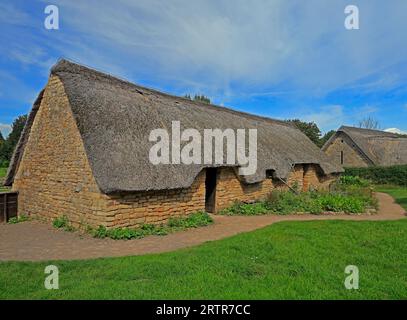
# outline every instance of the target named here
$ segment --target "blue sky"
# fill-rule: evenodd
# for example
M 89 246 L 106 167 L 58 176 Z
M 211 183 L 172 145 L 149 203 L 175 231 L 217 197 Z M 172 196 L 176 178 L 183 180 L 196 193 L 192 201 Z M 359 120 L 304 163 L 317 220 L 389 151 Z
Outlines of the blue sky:
M 316 122 L 324 132 L 344 124 L 355 125 L 363 118 L 369 116 L 378 120 L 382 129 L 395 127 L 407 132 L 407 41 L 405 41 L 407 1 L 351 0 L 259 0 L 250 2 L 246 0 L 139 0 L 135 1 L 125 0 L 40 1 L 0 0 L 0 130 L 6 135 L 14 118 L 28 112 L 37 94 L 46 83 L 50 68 L 61 56 L 143 85 L 178 95 L 189 93 L 205 93 L 216 103 L 240 110 L 281 119 L 297 118 Z M 360 11 L 360 30 L 344 29 L 344 8 L 350 4 L 357 5 Z M 45 8 L 49 3 L 59 6 L 60 30 L 48 30 L 44 28 Z

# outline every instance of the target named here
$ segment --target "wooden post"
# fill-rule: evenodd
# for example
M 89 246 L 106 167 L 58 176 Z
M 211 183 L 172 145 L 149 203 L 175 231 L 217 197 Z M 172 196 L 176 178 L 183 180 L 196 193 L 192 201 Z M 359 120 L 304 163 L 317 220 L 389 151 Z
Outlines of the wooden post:
M 8 223 L 6 222 L 8 222 L 7 211 L 7 193 L 5 193 L 4 196 L 4 207 L 3 205 L 4 209 L 3 207 L 4 222 Z

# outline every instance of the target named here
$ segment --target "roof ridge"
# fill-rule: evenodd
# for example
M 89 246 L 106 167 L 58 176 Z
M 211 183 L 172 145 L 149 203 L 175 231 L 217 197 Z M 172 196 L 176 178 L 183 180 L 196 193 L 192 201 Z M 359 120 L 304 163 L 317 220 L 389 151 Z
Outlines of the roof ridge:
M 132 87 L 136 90 L 141 91 L 140 93 L 143 94 L 143 90 L 151 94 L 156 94 L 178 100 L 184 100 L 199 106 L 209 107 L 213 109 L 239 115 L 244 117 L 266 121 L 297 129 L 294 125 L 283 120 L 276 119 L 233 109 L 229 107 L 221 106 L 211 103 L 206 103 L 189 99 L 184 97 L 179 96 L 136 84 L 128 80 L 97 69 L 89 66 L 87 66 L 69 59 L 61 58 L 51 69 L 51 74 L 56 74 L 60 72 L 66 72 L 77 73 L 81 71 L 81 69 L 101 77 L 106 78 L 126 85 Z M 69 67 L 77 68 L 77 71 L 70 70 Z
M 389 137 L 394 137 L 396 138 L 403 137 L 403 135 L 395 133 L 385 131 L 376 129 L 371 129 L 363 128 L 348 126 L 343 125 L 337 130 L 339 131 L 343 131 L 349 129 L 355 131 L 370 133 L 375 133 L 381 135 L 383 135 Z

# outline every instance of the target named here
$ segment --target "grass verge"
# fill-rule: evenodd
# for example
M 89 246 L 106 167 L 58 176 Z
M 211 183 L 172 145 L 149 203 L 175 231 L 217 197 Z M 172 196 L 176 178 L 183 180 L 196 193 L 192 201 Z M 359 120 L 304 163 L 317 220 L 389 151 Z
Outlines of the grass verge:
M 293 222 L 281 222 L 253 232 L 238 235 L 224 240 L 206 243 L 200 246 L 170 253 L 140 256 L 79 261 L 15 262 L 0 262 L 0 299 L 407 299 L 407 251 L 405 247 L 407 240 L 407 220 L 393 221 L 329 221 Z M 54 263 L 59 269 L 59 290 L 45 290 L 44 285 L 44 267 Z M 346 275 L 344 270 L 347 265 L 357 265 L 360 277 L 358 290 L 347 290 L 344 285 Z
M 407 187 L 396 186 L 390 185 L 379 185 L 375 186 L 375 191 L 387 193 L 393 197 L 397 203 L 401 205 L 403 208 L 407 210 Z

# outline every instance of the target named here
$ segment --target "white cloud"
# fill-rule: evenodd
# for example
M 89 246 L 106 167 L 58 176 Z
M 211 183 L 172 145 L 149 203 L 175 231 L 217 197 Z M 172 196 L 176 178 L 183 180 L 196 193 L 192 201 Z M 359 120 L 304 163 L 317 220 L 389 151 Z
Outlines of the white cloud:
M 387 128 L 389 129 L 385 129 L 384 131 L 394 133 L 400 134 L 407 135 L 407 132 L 397 128 Z
M 343 10 L 347 3 L 341 0 L 327 1 L 312 0 L 308 1 L 259 0 L 251 2 L 244 0 L 189 1 L 185 0 L 162 1 L 156 0 L 123 0 L 116 2 L 104 0 L 76 1 L 58 0 L 54 3 L 60 6 L 61 29 L 59 37 L 53 37 L 51 45 L 61 50 L 65 56 L 110 72 L 119 71 L 121 76 L 140 77 L 152 77 L 179 87 L 192 87 L 211 95 L 222 94 L 278 91 L 302 89 L 307 95 L 322 95 L 334 89 L 354 85 L 357 80 L 366 79 L 364 91 L 401 81 L 396 74 L 384 74 L 374 77 L 376 73 L 403 60 L 407 52 L 407 47 L 402 30 L 407 29 L 407 22 L 402 13 L 407 11 L 407 1 L 395 0 L 392 4 L 372 5 L 366 0 L 358 1 L 361 18 L 361 29 L 357 31 L 346 30 L 343 25 L 345 17 Z M 383 20 L 384 11 L 392 20 Z M 69 30 L 71 34 L 63 34 L 64 30 Z M 239 88 L 233 88 L 239 82 Z
M 344 108 L 340 105 L 327 105 L 319 108 L 317 112 L 310 113 L 299 115 L 298 116 L 301 120 L 309 122 L 315 122 L 321 130 L 321 131 L 325 132 L 330 130 L 333 128 L 338 128 L 344 123 L 345 119 Z

